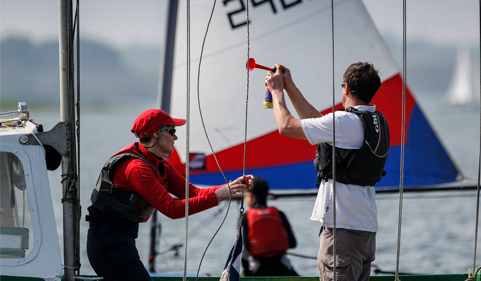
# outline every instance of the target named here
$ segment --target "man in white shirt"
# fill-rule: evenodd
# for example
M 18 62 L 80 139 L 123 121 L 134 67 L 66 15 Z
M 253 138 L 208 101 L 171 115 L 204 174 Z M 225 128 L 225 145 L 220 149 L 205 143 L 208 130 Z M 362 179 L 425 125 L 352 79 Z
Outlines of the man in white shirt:
M 381 85 L 380 77 L 372 64 L 359 62 L 349 65 L 343 77 L 342 105 L 347 111 L 336 111 L 335 119 L 336 164 L 335 176 L 336 200 L 336 276 L 340 280 L 369 280 L 371 264 L 375 257 L 375 238 L 378 225 L 374 185 L 382 177 L 389 147 L 389 130 L 386 120 L 380 112 L 375 111 L 375 105 L 369 104 Z M 273 96 L 273 110 L 279 133 L 284 136 L 307 140 L 312 144 L 319 144 L 315 163 L 319 172 L 319 189 L 311 219 L 322 223 L 318 264 L 320 280 L 332 280 L 334 275 L 333 236 L 334 221 L 333 216 L 333 185 L 332 156 L 333 113 L 324 116 L 306 100 L 293 81 L 289 69 L 281 65 L 276 65 L 276 72 L 269 72 L 265 82 Z M 285 89 L 301 120 L 294 118 L 287 108 L 283 91 Z

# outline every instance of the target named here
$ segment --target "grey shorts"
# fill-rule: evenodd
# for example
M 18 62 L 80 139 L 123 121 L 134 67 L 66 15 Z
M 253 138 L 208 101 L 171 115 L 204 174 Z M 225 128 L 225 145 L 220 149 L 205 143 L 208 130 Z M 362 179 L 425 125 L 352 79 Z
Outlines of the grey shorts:
M 376 241 L 375 243 L 376 233 L 364 231 L 336 228 L 336 280 L 342 281 L 346 280 L 353 281 L 368 281 L 370 276 L 371 267 L 371 263 L 375 258 Z M 323 227 L 320 236 L 320 246 L 317 260 L 320 280 L 323 281 L 333 280 L 334 275 L 333 268 L 334 263 L 333 248 L 334 240 L 332 228 Z

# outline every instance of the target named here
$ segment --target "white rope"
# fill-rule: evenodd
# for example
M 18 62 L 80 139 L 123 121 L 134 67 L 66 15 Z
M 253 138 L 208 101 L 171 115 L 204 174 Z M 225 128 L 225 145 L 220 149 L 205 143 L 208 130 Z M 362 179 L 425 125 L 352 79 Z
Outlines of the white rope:
M 248 124 L 247 126 L 248 116 L 248 112 L 249 90 L 249 82 L 250 72 L 248 68 L 246 66 L 246 78 L 247 76 L 246 85 L 246 93 L 245 122 L 245 126 L 244 145 L 243 166 L 243 174 L 245 177 L 246 150 L 247 136 L 247 130 Z M 246 1 L 246 14 L 247 42 L 247 57 L 246 61 L 249 61 L 250 55 L 250 43 L 249 12 L 249 1 Z
M 336 267 L 336 254 L 337 250 L 336 243 L 336 208 L 336 170 L 335 163 L 336 165 L 335 130 L 335 83 L 335 66 L 334 31 L 334 5 L 333 0 L 331 0 L 331 31 L 332 67 L 332 102 L 333 126 L 332 143 L 332 178 L 333 200 L 333 237 L 334 241 L 333 246 L 333 273 L 334 271 L 333 280 L 335 281 L 337 280 Z
M 400 176 L 399 199 L 398 229 L 396 262 L 395 279 L 397 281 L 399 280 L 399 273 L 400 253 L 401 235 L 402 217 L 403 195 L 404 168 L 405 141 L 406 104 L 406 92 L 407 68 L 406 35 L 407 34 L 406 27 L 407 18 L 406 17 L 406 0 L 403 0 L 403 71 L 402 78 L 403 82 L 402 87 L 402 111 L 401 122 L 402 120 L 401 129 L 401 144 L 400 167 Z
M 477 269 L 475 274 L 476 255 L 477 249 L 478 231 L 479 217 L 480 193 L 480 189 L 481 167 L 481 126 L 480 129 L 480 135 L 479 144 L 480 146 L 478 160 L 478 167 L 477 188 L 477 196 L 476 213 L 475 234 L 474 248 L 473 263 L 473 275 L 475 276 L 478 270 Z M 479 13 L 478 15 L 480 19 L 480 28 L 481 26 L 481 0 L 479 2 Z M 481 44 L 481 28 L 480 30 L 480 46 Z M 481 102 L 480 104 L 480 113 L 481 111 Z M 481 114 L 480 116 L 480 125 L 481 123 Z M 481 68 L 481 63 L 480 65 L 480 70 Z M 481 90 L 480 92 L 480 97 L 481 95 Z M 480 56 L 480 60 L 481 62 L 481 58 Z
M 229 190 L 229 198 L 227 210 L 225 215 L 220 225 L 212 237 L 207 246 L 200 260 L 197 272 L 196 279 L 197 281 L 200 270 L 202 262 L 209 247 L 215 237 L 220 230 L 224 223 L 226 219 L 230 209 L 231 201 L 230 183 L 227 179 L 222 169 L 221 168 L 209 138 L 203 118 L 201 106 L 200 101 L 200 77 L 202 60 L 205 43 L 209 28 L 215 8 L 216 0 L 214 1 L 210 17 L 207 25 L 205 34 L 203 40 L 199 61 L 198 70 L 197 85 L 197 89 L 198 105 L 199 113 L 203 129 L 213 156 L 220 171 L 223 176 Z
M 188 238 L 188 225 L 189 203 L 189 158 L 190 120 L 190 0 L 187 0 L 187 68 L 186 101 L 186 118 L 187 122 L 186 126 L 186 162 L 185 201 L 185 230 L 184 253 L 184 264 L 183 281 L 186 281 L 187 268 Z
M 227 179 L 220 165 L 216 155 L 209 138 L 208 135 L 202 113 L 200 101 L 200 74 L 202 59 L 205 43 L 209 28 L 215 8 L 216 0 L 214 0 L 213 6 L 204 37 L 201 50 L 199 61 L 198 74 L 197 85 L 198 105 L 201 122 L 204 130 L 205 135 L 213 156 L 220 171 L 226 182 L 229 189 L 229 198 L 227 210 L 225 215 L 220 225 L 209 242 L 201 258 L 196 277 L 197 281 L 202 262 L 207 250 L 215 237 L 224 223 L 226 219 L 230 209 L 231 201 L 230 183 Z M 249 73 L 247 74 L 246 107 L 245 134 L 244 145 L 243 175 L 245 175 L 245 165 L 247 134 L 247 115 L 249 87 Z M 250 46 L 249 39 L 249 24 L 247 24 L 247 56 L 249 59 L 249 50 Z M 243 205 L 243 198 L 241 198 L 241 202 L 240 211 L 241 217 L 244 210 Z M 247 0 L 247 23 L 249 23 L 249 5 Z
M 237 228 L 236 239 L 233 248 L 231 258 L 227 265 L 226 269 L 223 273 L 220 280 L 229 280 L 231 266 L 234 261 L 235 257 L 235 250 L 241 236 L 242 226 L 242 219 L 244 211 L 244 201 L 242 196 L 240 202 L 239 215 Z M 246 86 L 246 99 L 245 122 L 244 149 L 243 162 L 243 175 L 245 176 L 246 151 L 248 119 L 249 83 L 249 75 L 250 71 L 246 66 L 247 77 Z M 247 32 L 247 61 L 249 61 L 250 55 L 250 40 L 249 17 L 249 1 L 246 1 L 246 18 L 247 26 L 246 24 Z

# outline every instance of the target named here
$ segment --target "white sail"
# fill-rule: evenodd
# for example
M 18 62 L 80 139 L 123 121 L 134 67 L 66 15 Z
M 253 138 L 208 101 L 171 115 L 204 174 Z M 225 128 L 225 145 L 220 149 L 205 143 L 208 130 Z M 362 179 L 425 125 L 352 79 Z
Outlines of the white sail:
M 207 34 L 200 68 L 199 91 L 202 116 L 199 111 L 197 81 L 201 49 L 212 9 L 213 1 L 200 0 L 191 2 L 190 16 L 191 104 L 189 153 L 200 153 L 195 156 L 189 155 L 202 170 L 190 170 L 190 181 L 196 184 L 220 184 L 224 179 L 219 172 L 217 161 L 229 180 L 245 172 L 266 178 L 272 189 L 307 189 L 315 186 L 317 172 L 312 163 L 316 148 L 305 141 L 280 136 L 271 109 L 263 108 L 267 70 L 254 69 L 247 77 L 246 63 L 249 57 L 255 58 L 258 64 L 271 67 L 278 63 L 288 67 L 296 84 L 308 101 L 325 114 L 332 107 L 334 90 L 334 104 L 339 105 L 341 101 L 341 85 L 345 69 L 354 62 L 371 62 L 379 72 L 383 84 L 373 101 L 388 121 L 391 133 L 391 148 L 385 169 L 387 173 L 375 188 L 397 188 L 399 184 L 402 120 L 401 116 L 402 102 L 406 104 L 407 141 L 404 185 L 416 186 L 454 181 L 460 172 L 455 167 L 408 89 L 405 102 L 402 97 L 402 79 L 399 69 L 369 15 L 361 0 L 334 0 L 334 25 L 332 21 L 330 1 L 264 1 L 258 5 L 249 0 L 249 37 L 247 36 L 246 1 L 218 1 Z M 186 4 L 181 2 L 177 26 L 170 115 L 186 119 L 186 79 L 187 53 Z M 176 143 L 177 153 L 171 154 L 170 161 L 179 172 L 185 171 L 186 149 L 186 126 L 181 126 L 178 131 L 179 139 Z M 246 96 L 248 79 L 249 83 L 248 107 L 246 112 Z M 292 104 L 287 100 L 291 113 L 297 116 Z M 204 121 L 210 146 L 204 132 L 201 117 Z M 332 47 L 332 34 L 334 34 L 334 58 Z M 205 159 L 205 165 L 198 165 L 200 159 Z M 215 152 L 216 157 L 212 156 L 211 147 Z M 425 149 L 427 141 L 430 149 Z M 245 128 L 247 114 L 247 131 Z
M 467 46 L 459 46 L 458 49 L 456 63 L 453 73 L 452 79 L 449 87 L 446 93 L 446 97 L 449 103 L 453 105 L 464 105 L 468 104 L 472 101 L 474 92 L 473 85 L 473 79 L 470 48 Z
M 267 1 L 255 7 L 250 1 L 250 56 L 256 59 L 259 64 L 271 67 L 277 62 L 290 68 L 294 79 L 308 100 L 321 110 L 332 105 L 332 59 L 331 36 L 331 10 L 329 1 L 292 1 L 291 7 L 283 7 L 280 1 Z M 219 1 L 216 7 L 207 37 L 200 72 L 200 98 L 202 114 L 215 152 L 244 141 L 244 129 L 246 94 L 247 29 L 246 25 L 234 27 L 246 22 L 245 1 Z M 340 102 L 342 75 L 349 64 L 358 61 L 370 61 L 378 68 L 383 79 L 398 73 L 398 69 L 360 0 L 335 0 L 334 4 L 335 16 L 335 88 L 337 102 Z M 212 7 L 212 1 L 192 1 L 191 6 L 191 96 L 191 151 L 210 153 L 203 130 L 197 105 L 197 80 L 198 66 L 202 43 Z M 174 66 L 171 115 L 184 118 L 186 114 L 186 18 L 185 3 L 181 3 L 179 8 Z M 265 90 L 264 81 L 267 71 L 255 70 L 250 73 L 250 82 L 248 120 L 248 139 L 254 138 L 276 129 L 272 111 L 262 108 Z M 183 162 L 185 161 L 185 144 L 179 140 L 176 144 Z M 183 137 L 185 127 L 181 127 L 179 135 Z

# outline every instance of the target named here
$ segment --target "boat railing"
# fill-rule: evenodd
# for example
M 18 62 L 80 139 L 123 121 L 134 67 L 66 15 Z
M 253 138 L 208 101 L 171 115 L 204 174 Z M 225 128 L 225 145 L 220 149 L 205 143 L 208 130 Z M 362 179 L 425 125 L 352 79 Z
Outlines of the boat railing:
M 19 115 L 19 119 L 23 121 L 27 121 L 29 118 L 29 113 L 28 106 L 26 102 L 18 102 L 18 108 L 16 111 L 12 111 L 1 113 L 0 114 L 0 118 L 9 116 L 18 115 Z

